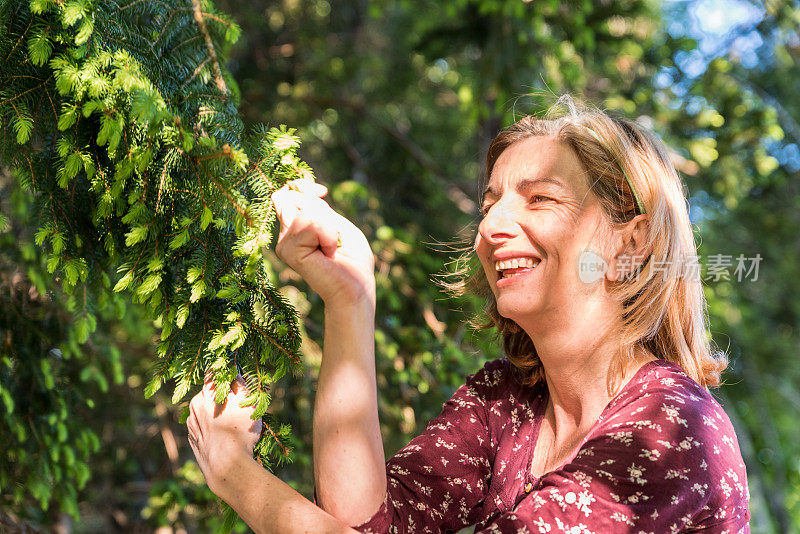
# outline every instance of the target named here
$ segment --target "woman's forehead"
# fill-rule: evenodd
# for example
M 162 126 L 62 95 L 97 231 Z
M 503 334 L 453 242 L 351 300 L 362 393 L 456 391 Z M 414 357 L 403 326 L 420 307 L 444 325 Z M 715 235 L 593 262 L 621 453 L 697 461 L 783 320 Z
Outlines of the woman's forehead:
M 568 193 L 584 192 L 587 187 L 587 174 L 574 152 L 568 144 L 553 137 L 544 137 L 538 136 L 528 138 L 515 142 L 502 153 L 493 167 L 486 192 L 497 194 L 508 188 L 517 189 L 519 185 L 529 186 L 534 184 L 553 189 L 560 189 Z

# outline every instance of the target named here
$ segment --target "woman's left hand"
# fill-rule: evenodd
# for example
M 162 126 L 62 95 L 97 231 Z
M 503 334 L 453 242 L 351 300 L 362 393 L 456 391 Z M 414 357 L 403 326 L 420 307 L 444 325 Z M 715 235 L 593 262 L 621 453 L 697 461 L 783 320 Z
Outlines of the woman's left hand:
M 231 385 L 231 391 L 221 405 L 214 402 L 215 390 L 210 374 L 206 374 L 205 384 L 201 392 L 194 396 L 190 403 L 190 414 L 187 420 L 189 435 L 189 441 L 200 468 L 210 489 L 219 496 L 223 490 L 225 482 L 237 475 L 228 471 L 243 456 L 250 458 L 261 433 L 262 423 L 260 419 L 251 419 L 254 407 L 240 407 L 247 395 L 247 387 L 240 375 Z

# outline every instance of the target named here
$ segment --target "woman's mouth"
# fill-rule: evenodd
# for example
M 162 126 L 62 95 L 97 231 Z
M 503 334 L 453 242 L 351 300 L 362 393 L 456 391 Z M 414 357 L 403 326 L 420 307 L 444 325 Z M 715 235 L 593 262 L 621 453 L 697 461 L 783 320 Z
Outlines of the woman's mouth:
M 537 258 L 527 257 L 520 257 L 496 262 L 496 269 L 499 276 L 499 280 L 509 279 L 524 273 L 531 271 L 537 267 L 541 260 Z

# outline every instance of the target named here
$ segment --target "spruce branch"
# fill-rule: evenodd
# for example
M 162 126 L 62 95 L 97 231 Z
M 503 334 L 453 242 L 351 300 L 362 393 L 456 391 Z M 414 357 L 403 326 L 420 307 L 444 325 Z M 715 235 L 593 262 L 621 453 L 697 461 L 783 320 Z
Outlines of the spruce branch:
M 0 158 L 16 171 L 35 204 L 36 244 L 47 249 L 47 270 L 61 283 L 75 326 L 77 343 L 86 343 L 97 327 L 96 315 L 109 303 L 125 298 L 140 306 L 161 327 L 160 338 L 144 394 L 151 397 L 166 381 L 175 380 L 172 400 L 175 404 L 200 387 L 205 370 L 210 369 L 220 394 L 226 392 L 240 367 L 251 392 L 246 401 L 266 423 L 254 453 L 267 468 L 291 459 L 291 431 L 268 412 L 272 384 L 286 374 L 300 371 L 300 335 L 295 311 L 270 282 L 263 263 L 276 220 L 269 195 L 291 178 L 314 178 L 310 168 L 296 156 L 300 139 L 287 127 L 260 130 L 244 137 L 234 96 L 225 84 L 220 55 L 238 34 L 237 26 L 220 15 L 204 13 L 198 0 L 193 0 L 191 10 L 175 2 L 114 1 L 88 4 L 78 0 L 15 0 L 0 6 L 0 21 L 9 30 L 0 35 L 0 96 L 0 121 L 15 127 L 0 129 Z M 210 63 L 213 80 L 197 74 Z
M 225 95 L 229 94 L 227 86 L 223 78 L 215 48 L 213 42 L 205 24 L 203 11 L 199 0 L 192 0 L 193 16 L 204 42 L 212 68 L 215 81 L 220 91 Z

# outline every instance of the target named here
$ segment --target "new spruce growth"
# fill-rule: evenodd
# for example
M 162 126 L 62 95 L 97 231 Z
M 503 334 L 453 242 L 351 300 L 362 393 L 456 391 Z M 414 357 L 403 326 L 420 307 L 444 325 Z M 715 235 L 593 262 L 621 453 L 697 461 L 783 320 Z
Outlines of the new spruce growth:
M 251 393 L 247 400 L 266 425 L 255 452 L 266 467 L 290 459 L 289 429 L 267 416 L 270 385 L 286 374 L 300 371 L 299 336 L 294 311 L 270 282 L 262 250 L 271 242 L 274 217 L 269 194 L 291 178 L 312 177 L 311 169 L 296 157 L 299 140 L 289 128 L 262 130 L 245 139 L 237 112 L 237 88 L 221 63 L 240 29 L 205 0 L 163 2 L 67 0 L 9 1 L 0 6 L 0 148 L 3 164 L 11 168 L 35 201 L 36 243 L 49 251 L 48 269 L 75 302 L 74 318 L 80 342 L 86 341 L 96 327 L 96 313 L 121 295 L 144 305 L 161 329 L 156 361 L 144 394 L 150 396 L 169 380 L 174 379 L 173 403 L 181 402 L 203 380 L 205 369 L 212 369 L 220 402 L 240 369 Z

